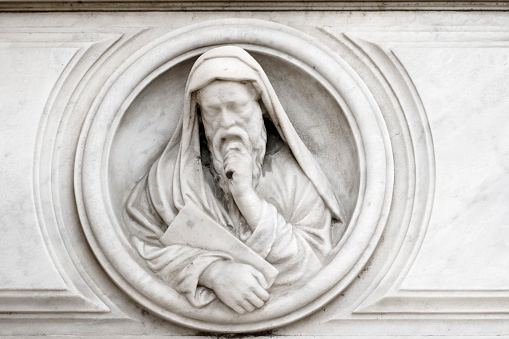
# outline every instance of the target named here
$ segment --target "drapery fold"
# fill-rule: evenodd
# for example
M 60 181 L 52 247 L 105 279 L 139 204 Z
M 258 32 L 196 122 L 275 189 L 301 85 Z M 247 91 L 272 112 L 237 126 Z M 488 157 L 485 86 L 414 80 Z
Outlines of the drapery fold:
M 234 223 L 213 192 L 205 179 L 208 175 L 201 159 L 199 125 L 195 92 L 216 80 L 243 82 L 250 82 L 260 94 L 270 119 L 276 128 L 282 144 L 274 154 L 266 154 L 264 163 L 271 161 L 270 170 L 264 166 L 257 191 L 265 201 L 261 221 L 252 234 L 244 234 L 242 241 L 280 270 L 281 276 L 276 282 L 275 287 L 306 280 L 321 267 L 321 263 L 331 249 L 330 232 L 332 218 L 340 222 L 343 220 L 341 209 L 328 180 L 309 151 L 296 132 L 261 66 L 246 52 L 238 47 L 226 46 L 213 49 L 203 54 L 195 63 L 189 75 L 185 91 L 184 110 L 176 131 L 159 159 L 154 163 L 149 172 L 135 187 L 128 198 L 126 209 L 136 248 L 152 270 L 178 291 L 186 296 L 194 307 L 203 307 L 215 299 L 212 291 L 198 285 L 199 275 L 211 264 L 217 260 L 235 260 L 227 254 L 178 245 L 164 247 L 158 240 L 182 208 L 189 203 L 194 204 L 225 228 Z M 306 268 L 307 271 L 294 269 L 295 265 Z

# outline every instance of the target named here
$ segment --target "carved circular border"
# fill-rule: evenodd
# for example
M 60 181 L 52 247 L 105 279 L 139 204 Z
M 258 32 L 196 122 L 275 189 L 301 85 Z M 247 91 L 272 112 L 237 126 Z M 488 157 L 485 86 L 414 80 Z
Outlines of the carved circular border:
M 158 315 L 181 325 L 202 330 L 220 332 L 253 332 L 286 325 L 312 313 L 330 301 L 349 285 L 362 270 L 377 244 L 391 203 L 393 169 L 389 138 L 382 116 L 372 96 L 355 72 L 341 59 L 325 46 L 303 33 L 285 26 L 260 20 L 230 19 L 205 22 L 175 31 L 153 42 L 125 61 L 109 79 L 100 92 L 90 110 L 81 134 L 76 158 L 75 185 L 79 214 L 88 240 L 100 263 L 117 285 L 140 304 Z M 352 128 L 359 155 L 361 174 L 359 196 L 352 220 L 338 247 L 337 255 L 321 272 L 302 288 L 293 291 L 262 311 L 232 319 L 230 312 L 212 314 L 190 307 L 182 296 L 151 275 L 134 259 L 137 255 L 122 231 L 121 222 L 114 214 L 110 202 L 107 173 L 109 153 L 114 135 L 121 118 L 133 100 L 153 79 L 181 61 L 200 54 L 211 47 L 226 44 L 237 44 L 249 50 L 265 53 L 285 60 L 304 70 L 332 94 L 342 108 Z

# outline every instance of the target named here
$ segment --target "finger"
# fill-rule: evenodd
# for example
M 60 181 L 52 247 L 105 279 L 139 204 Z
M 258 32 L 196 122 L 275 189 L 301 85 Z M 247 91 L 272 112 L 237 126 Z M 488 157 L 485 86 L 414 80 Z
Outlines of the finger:
M 253 305 L 258 308 L 260 308 L 264 306 L 264 301 L 255 294 L 251 294 L 251 295 L 247 297 L 248 301 Z
M 247 311 L 244 308 L 237 304 L 229 304 L 226 306 L 228 306 L 234 310 L 236 312 L 240 314 L 243 314 Z
M 253 288 L 253 291 L 259 299 L 260 299 L 264 302 L 268 300 L 270 295 L 269 294 L 267 291 L 260 286 Z
M 255 306 L 252 304 L 247 300 L 241 300 L 243 301 L 239 302 L 240 306 L 248 312 L 253 312 L 255 310 Z

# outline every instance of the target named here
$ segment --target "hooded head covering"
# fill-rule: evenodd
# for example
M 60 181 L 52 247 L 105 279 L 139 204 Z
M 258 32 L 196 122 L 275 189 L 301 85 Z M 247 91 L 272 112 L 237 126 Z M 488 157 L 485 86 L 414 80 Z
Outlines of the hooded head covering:
M 225 225 L 225 218 L 219 203 L 203 178 L 203 170 L 200 155 L 199 121 L 197 115 L 197 102 L 194 93 L 216 80 L 243 82 L 251 82 L 259 93 L 271 119 L 283 141 L 288 145 L 300 167 L 312 183 L 330 211 L 333 219 L 342 220 L 340 208 L 329 182 L 310 152 L 299 137 L 280 103 L 278 98 L 265 73 L 255 59 L 244 50 L 234 46 L 225 46 L 212 49 L 201 55 L 195 63 L 189 75 L 185 91 L 184 111 L 176 131 L 159 160 L 149 171 L 148 186 L 153 205 L 168 226 L 181 209 L 188 203 L 193 203 L 220 223 Z

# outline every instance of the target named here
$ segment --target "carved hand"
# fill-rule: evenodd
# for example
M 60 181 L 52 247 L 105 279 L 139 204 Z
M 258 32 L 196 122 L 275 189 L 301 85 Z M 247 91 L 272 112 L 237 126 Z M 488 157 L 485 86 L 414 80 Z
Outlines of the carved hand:
M 247 149 L 241 144 L 236 144 L 226 152 L 224 159 L 224 170 L 229 180 L 229 187 L 230 191 L 234 197 L 241 196 L 248 190 L 253 190 L 252 179 L 252 158 Z
M 253 266 L 237 263 L 230 260 L 219 260 L 210 265 L 201 275 L 199 282 L 202 285 L 212 289 L 220 300 L 226 305 L 240 314 L 253 311 L 257 308 L 262 308 L 270 296 L 266 290 L 267 283 L 262 273 L 252 267 Z
M 252 158 L 248 151 L 241 145 L 237 145 L 236 147 L 229 149 L 225 156 L 224 165 L 225 173 L 232 173 L 231 178 L 228 183 L 230 191 L 239 209 L 250 227 L 254 231 L 258 223 L 262 208 L 262 200 L 260 199 L 253 186 L 253 173 Z

